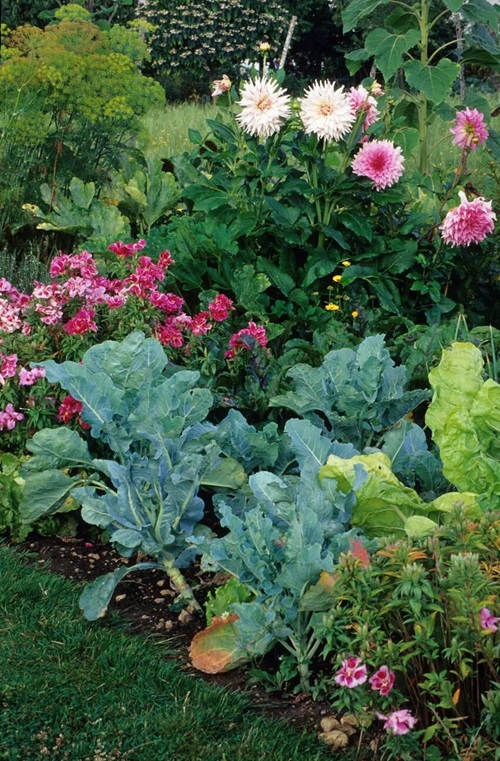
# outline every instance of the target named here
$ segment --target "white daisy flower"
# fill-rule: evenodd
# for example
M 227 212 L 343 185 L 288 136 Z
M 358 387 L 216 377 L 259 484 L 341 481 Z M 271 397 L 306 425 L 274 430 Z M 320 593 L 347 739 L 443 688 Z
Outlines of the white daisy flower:
M 303 98 L 299 100 L 300 104 L 300 114 L 306 133 L 313 133 L 326 140 L 338 140 L 350 131 L 356 117 L 355 111 L 348 95 L 343 92 L 344 86 L 339 87 L 336 91 L 333 83 L 316 81 L 311 87 L 306 90 Z
M 241 92 L 241 99 L 238 103 L 242 108 L 241 113 L 235 117 L 243 129 L 251 135 L 267 138 L 280 130 L 283 121 L 289 117 L 291 110 L 289 105 L 290 96 L 276 83 L 265 76 L 246 83 Z

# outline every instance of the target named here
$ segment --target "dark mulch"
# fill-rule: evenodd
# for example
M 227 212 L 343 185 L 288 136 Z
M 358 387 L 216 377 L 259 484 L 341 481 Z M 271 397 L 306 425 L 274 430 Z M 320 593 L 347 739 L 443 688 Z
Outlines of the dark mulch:
M 312 701 L 308 696 L 266 691 L 261 684 L 252 682 L 246 670 L 241 668 L 237 670 L 218 675 L 206 675 L 194 670 L 189 661 L 188 648 L 195 633 L 205 626 L 204 618 L 194 617 L 183 610 L 169 610 L 176 596 L 165 573 L 154 569 L 145 571 L 134 571 L 119 584 L 108 610 L 118 612 L 127 623 L 131 632 L 160 638 L 169 645 L 169 653 L 180 662 L 182 669 L 196 674 L 210 683 L 225 686 L 229 689 L 244 690 L 266 715 L 286 721 L 298 728 L 318 731 L 320 719 L 332 712 L 327 702 Z M 28 553 L 28 561 L 39 567 L 79 582 L 91 581 L 99 576 L 114 570 L 122 564 L 133 565 L 138 558 L 121 558 L 108 544 L 85 538 L 67 538 L 49 537 L 33 534 L 23 543 L 15 546 Z M 194 569 L 189 579 L 200 602 L 223 580 Z

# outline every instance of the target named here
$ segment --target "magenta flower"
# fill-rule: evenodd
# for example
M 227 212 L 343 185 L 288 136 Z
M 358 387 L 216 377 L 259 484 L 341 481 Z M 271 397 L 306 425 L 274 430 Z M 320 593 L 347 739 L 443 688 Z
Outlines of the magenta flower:
M 395 735 L 403 735 L 408 733 L 414 726 L 417 720 L 413 717 L 408 709 L 403 709 L 393 712 L 388 716 L 378 713 L 376 714 L 378 718 L 385 721 L 384 725 L 384 729 L 390 731 Z
M 378 670 L 369 680 L 372 689 L 378 692 L 383 696 L 387 696 L 393 688 L 395 680 L 395 673 L 385 665 L 382 665 Z
M 497 623 L 500 622 L 500 617 L 496 617 L 492 615 L 490 611 L 487 607 L 483 607 L 480 611 L 480 624 L 482 628 L 489 631 L 494 632 L 498 631 Z
M 360 658 L 351 656 L 344 660 L 342 662 L 341 668 L 334 677 L 334 681 L 340 685 L 351 689 L 364 683 L 367 679 L 367 668 L 362 662 Z
M 15 411 L 12 404 L 8 403 L 4 411 L 0 411 L 0 431 L 4 430 L 5 427 L 9 430 L 13 430 L 15 427 L 18 421 L 24 419 L 24 414 Z
M 11 354 L 9 355 L 0 355 L 0 372 L 2 376 L 7 377 L 14 377 L 16 373 L 16 370 L 18 362 L 18 358 L 17 354 Z
M 486 202 L 481 196 L 469 202 L 464 192 L 459 190 L 459 195 L 461 202 L 459 206 L 452 209 L 448 212 L 439 229 L 445 242 L 455 246 L 462 245 L 467 246 L 473 243 L 479 243 L 494 229 L 496 216 L 492 209 L 492 201 Z
M 460 146 L 462 149 L 471 148 L 476 151 L 478 144 L 482 144 L 488 139 L 489 133 L 484 122 L 484 116 L 476 109 L 465 108 L 464 110 L 458 112 L 456 118 L 454 126 L 449 130 L 454 136 L 453 144 Z
M 24 366 L 20 371 L 19 376 L 19 386 L 30 386 L 34 384 L 38 379 L 45 377 L 45 369 L 41 367 L 36 367 L 31 370 L 27 370 Z
M 223 294 L 217 294 L 214 299 L 208 305 L 210 316 L 215 322 L 221 322 L 227 319 L 229 315 L 229 311 L 234 310 L 233 301 Z
M 230 350 L 225 353 L 225 358 L 229 359 L 234 358 L 236 350 L 242 348 L 249 350 L 251 347 L 251 343 L 245 338 L 248 336 L 256 341 L 263 348 L 267 347 L 268 339 L 264 326 L 257 326 L 255 322 L 250 321 L 247 328 L 242 329 L 231 336 L 229 342 Z
M 97 332 L 97 326 L 93 318 L 95 317 L 95 311 L 90 309 L 81 308 L 74 317 L 69 320 L 63 327 L 63 330 L 70 335 L 78 335 L 86 333 L 90 331 Z
M 403 173 L 404 158 L 400 147 L 396 147 L 390 140 L 373 140 L 364 144 L 355 157 L 352 163 L 352 169 L 355 174 L 371 179 L 376 190 L 381 190 L 392 185 L 397 182 Z
M 146 240 L 142 239 L 136 243 L 132 243 L 126 244 L 121 241 L 115 243 L 108 246 L 108 249 L 114 252 L 117 256 L 125 258 L 133 256 L 136 252 L 142 249 L 146 246 Z

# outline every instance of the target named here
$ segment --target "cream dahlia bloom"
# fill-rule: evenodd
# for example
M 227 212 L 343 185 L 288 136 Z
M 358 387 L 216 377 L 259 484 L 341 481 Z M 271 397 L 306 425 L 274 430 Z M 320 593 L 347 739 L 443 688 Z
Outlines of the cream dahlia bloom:
M 350 131 L 356 118 L 356 114 L 349 96 L 343 92 L 344 87 L 342 86 L 336 90 L 333 83 L 316 81 L 311 87 L 306 90 L 303 98 L 299 99 L 300 105 L 300 115 L 306 133 L 313 133 L 326 140 L 338 140 Z
M 279 131 L 284 120 L 289 117 L 291 112 L 290 104 L 290 96 L 275 82 L 265 76 L 246 83 L 241 92 L 241 99 L 238 103 L 242 110 L 236 117 L 243 130 L 251 135 L 266 138 Z

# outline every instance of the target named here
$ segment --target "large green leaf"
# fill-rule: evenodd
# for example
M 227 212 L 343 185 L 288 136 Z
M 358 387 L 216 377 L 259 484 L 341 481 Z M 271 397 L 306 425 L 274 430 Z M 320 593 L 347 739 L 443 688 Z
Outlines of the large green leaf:
M 142 213 L 142 215 L 150 228 L 167 210 L 171 208 L 176 201 L 179 195 L 179 191 L 177 184 L 173 175 L 163 171 L 162 165 L 162 160 L 148 156 L 146 159 L 147 170 L 146 181 L 146 207 Z
M 86 587 L 80 595 L 79 605 L 85 618 L 90 621 L 96 620 L 105 616 L 110 602 L 116 587 L 121 580 L 129 573 L 134 570 L 158 567 L 156 563 L 141 563 L 128 567 L 121 567 L 112 572 L 100 577 Z
M 23 497 L 20 507 L 20 514 L 24 523 L 31 523 L 43 516 L 57 511 L 61 506 L 75 484 L 75 480 L 60 470 L 49 469 L 39 473 L 30 474 L 25 480 Z
M 389 0 L 353 0 L 342 13 L 343 29 L 344 34 L 352 30 L 358 23 L 362 19 L 373 12 L 378 6 L 389 3 Z
M 89 209 L 95 194 L 95 185 L 93 182 L 85 183 L 80 179 L 74 176 L 71 180 L 69 188 L 73 200 L 77 207 L 85 210 Z
M 409 29 L 406 33 L 396 34 L 391 34 L 382 28 L 378 28 L 371 31 L 366 37 L 365 46 L 368 52 L 375 56 L 377 66 L 383 74 L 384 79 L 388 80 L 401 66 L 403 62 L 403 54 L 417 45 L 420 39 L 420 32 L 415 29 Z
M 407 61 L 403 66 L 408 84 L 412 87 L 423 92 L 427 98 L 437 104 L 443 101 L 450 92 L 452 86 L 459 74 L 460 70 L 460 65 L 444 58 L 435 66 L 426 65 L 417 60 Z
M 107 341 L 93 346 L 84 355 L 84 365 L 94 372 L 102 372 L 109 376 L 115 385 L 124 390 L 139 390 L 151 385 L 153 379 L 157 382 L 161 376 L 161 372 L 168 363 L 167 357 L 160 343 L 153 338 L 146 338 L 141 331 L 134 331 L 122 341 Z
M 468 0 L 461 6 L 461 15 L 468 21 L 478 24 L 486 24 L 495 29 L 497 26 L 500 12 L 500 8 L 487 0 Z
M 60 468 L 75 467 L 91 464 L 91 459 L 86 442 L 80 436 L 77 432 L 65 427 L 51 429 L 44 429 L 38 432 L 27 442 L 26 447 L 34 455 L 23 466 L 23 471 L 29 472 Z

